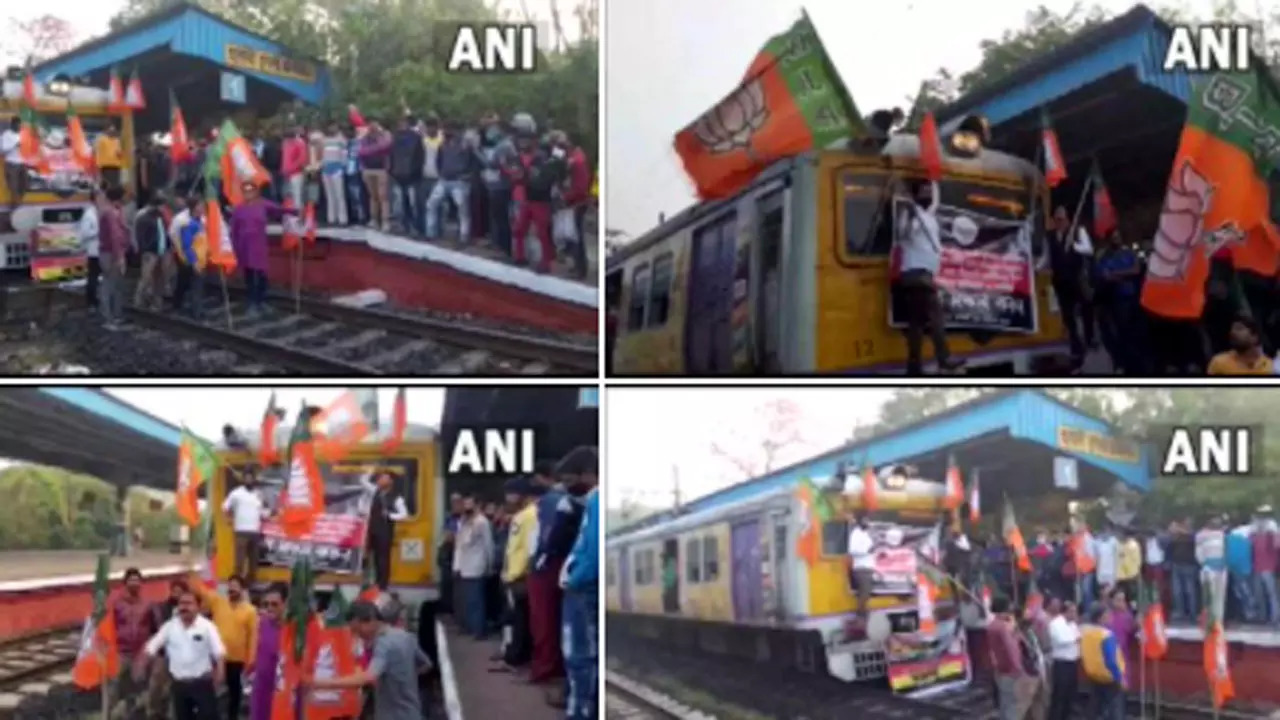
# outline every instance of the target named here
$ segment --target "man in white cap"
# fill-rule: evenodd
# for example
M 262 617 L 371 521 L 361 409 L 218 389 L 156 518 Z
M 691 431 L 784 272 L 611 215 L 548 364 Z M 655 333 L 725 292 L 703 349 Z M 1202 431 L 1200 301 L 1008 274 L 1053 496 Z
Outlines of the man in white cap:
M 1254 531 L 1252 535 L 1252 551 L 1257 601 L 1263 621 L 1271 625 L 1280 625 L 1280 599 L 1278 599 L 1276 578 L 1277 562 L 1280 555 L 1280 536 L 1271 505 L 1263 505 L 1256 510 L 1254 516 Z

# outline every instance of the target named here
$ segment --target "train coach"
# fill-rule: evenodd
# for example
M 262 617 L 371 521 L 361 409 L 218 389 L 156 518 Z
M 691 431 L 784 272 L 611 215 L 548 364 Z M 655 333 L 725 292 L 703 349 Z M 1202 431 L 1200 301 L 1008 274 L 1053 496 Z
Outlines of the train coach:
M 378 474 L 387 473 L 393 478 L 393 491 L 404 499 L 409 518 L 395 523 L 390 568 L 390 588 L 409 606 L 439 597 L 436 556 L 446 512 L 438 436 L 434 428 L 410 424 L 402 444 L 390 454 L 382 448 L 383 438 L 372 436 L 339 462 L 318 462 L 325 484 L 326 508 L 311 538 L 289 540 L 274 520 L 264 521 L 257 582 L 287 582 L 294 560 L 308 553 L 318 573 L 316 586 L 321 590 L 343 585 L 345 594 L 354 594 L 364 580 L 366 524 L 373 493 L 369 485 Z M 219 451 L 220 468 L 210 485 L 208 499 L 214 508 L 220 508 L 226 496 L 247 471 L 257 472 L 265 505 L 272 507 L 283 484 L 282 469 L 260 469 L 256 455 L 243 449 L 222 447 Z M 217 579 L 224 583 L 234 570 L 234 535 L 230 519 L 223 512 L 214 512 L 214 569 Z M 289 428 L 278 429 L 277 447 L 287 447 Z
M 635 240 L 611 256 L 606 274 L 606 298 L 619 321 L 611 342 L 613 371 L 619 374 L 727 374 L 872 373 L 902 371 L 906 361 L 906 339 L 893 322 L 894 191 L 901 181 L 925 178 L 917 137 L 898 133 L 877 151 L 844 148 L 815 151 L 774 163 L 734 197 L 699 203 Z M 989 372 L 1025 373 L 1064 354 L 1065 328 L 1051 298 L 1048 274 L 1033 267 L 1043 250 L 1042 231 L 1047 192 L 1042 175 L 1032 163 L 1011 154 L 985 148 L 980 132 L 957 132 L 946 139 L 947 158 L 939 187 L 944 233 L 953 233 L 972 265 L 972 251 L 984 246 L 984 263 L 1002 268 L 1002 277 L 1019 277 L 1014 286 L 988 294 L 944 293 L 955 313 L 948 311 L 952 353 Z M 979 280 L 957 277 L 958 288 Z
M 869 475 L 835 463 L 827 477 L 805 477 L 784 471 L 771 482 L 751 481 L 700 500 L 694 511 L 664 515 L 620 531 L 606 540 L 606 609 L 618 622 L 646 636 L 700 644 L 696 650 L 739 654 L 809 672 L 822 670 L 844 681 L 887 679 L 893 689 L 908 695 L 968 682 L 971 672 L 961 623 L 949 588 L 935 569 L 941 560 L 941 531 L 948 514 L 943 483 L 918 477 L 913 468 L 894 464 Z M 849 518 L 862 513 L 873 539 L 876 566 L 874 586 L 865 621 L 849 581 Z M 921 628 L 920 591 L 922 572 L 938 580 L 929 601 L 938 610 L 936 627 Z M 876 511 L 864 512 L 863 482 L 876 483 Z M 760 492 L 741 492 L 754 483 Z

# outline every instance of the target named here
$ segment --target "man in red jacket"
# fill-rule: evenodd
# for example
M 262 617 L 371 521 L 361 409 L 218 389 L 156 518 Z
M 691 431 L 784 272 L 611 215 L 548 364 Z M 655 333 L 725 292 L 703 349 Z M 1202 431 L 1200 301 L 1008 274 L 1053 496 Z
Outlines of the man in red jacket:
M 585 278 L 588 271 L 586 251 L 587 242 L 595 240 L 586 238 L 584 230 L 584 222 L 589 205 L 592 174 L 584 151 L 579 147 L 573 146 L 565 132 L 557 130 L 551 133 L 549 138 L 553 147 L 563 155 L 567 170 L 562 195 L 564 206 L 573 210 L 578 242 L 573 248 L 574 272 L 580 278 Z

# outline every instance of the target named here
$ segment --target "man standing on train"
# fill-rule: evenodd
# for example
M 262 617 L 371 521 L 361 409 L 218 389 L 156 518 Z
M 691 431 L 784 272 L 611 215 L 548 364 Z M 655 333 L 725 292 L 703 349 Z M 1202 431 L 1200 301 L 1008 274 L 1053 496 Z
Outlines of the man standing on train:
M 222 506 L 223 512 L 229 515 L 233 526 L 235 555 L 233 573 L 245 578 L 246 582 L 252 586 L 257 577 L 263 518 L 268 515 L 263 498 L 257 489 L 257 479 L 252 469 L 245 471 L 238 486 L 228 494 Z
M 865 517 L 861 512 L 852 517 L 848 542 L 848 551 L 850 558 L 850 579 L 851 587 L 858 601 L 857 614 L 865 631 L 869 617 L 870 602 L 873 586 L 875 570 L 874 542 L 869 530 Z
M 939 272 L 943 249 L 937 213 L 941 192 L 936 182 L 915 181 L 908 185 L 909 197 L 901 204 L 903 211 L 898 220 L 898 245 L 901 251 L 900 275 L 897 284 L 902 295 L 906 318 L 907 375 L 919 375 L 923 373 L 922 353 L 923 335 L 926 330 L 930 333 L 938 368 L 945 371 L 957 370 L 964 363 L 951 359 L 945 331 L 945 321 L 935 280 Z
M 373 564 L 376 584 L 384 593 L 389 587 L 391 552 L 394 536 L 394 523 L 407 519 L 409 515 L 403 498 L 393 491 L 393 479 L 390 473 L 384 471 L 377 475 L 374 494 L 370 509 L 368 532 L 368 546 Z

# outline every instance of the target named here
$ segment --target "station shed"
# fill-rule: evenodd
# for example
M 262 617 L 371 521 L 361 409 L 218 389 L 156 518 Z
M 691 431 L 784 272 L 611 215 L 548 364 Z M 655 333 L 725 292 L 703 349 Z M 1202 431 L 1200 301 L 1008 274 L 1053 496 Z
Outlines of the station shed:
M 115 486 L 120 499 L 131 485 L 169 490 L 173 488 L 181 429 L 98 388 L 48 386 L 24 388 L 12 387 L 0 390 L 0 456 L 59 467 L 97 477 Z
M 96 38 L 32 68 L 37 80 L 44 85 L 59 76 L 106 88 L 112 68 L 118 69 L 126 83 L 132 70 L 138 70 L 147 106 L 133 117 L 139 132 L 166 131 L 170 121 L 169 93 L 172 89 L 192 131 L 210 126 L 221 117 L 250 110 L 256 115 L 269 115 L 287 103 L 298 101 L 311 105 L 321 105 L 331 93 L 331 78 L 328 66 L 320 59 L 302 56 L 272 39 L 231 22 L 187 1 L 168 6 L 102 37 Z
M 1126 210 L 1154 203 L 1157 214 L 1192 93 L 1192 77 L 1182 70 L 1167 72 L 1162 68 L 1173 28 L 1145 5 L 1137 5 L 1124 14 L 1078 34 L 1073 40 L 1030 60 L 1005 77 L 965 95 L 937 112 L 941 133 L 953 132 L 967 115 L 981 114 L 991 123 L 992 146 L 1030 159 L 1040 156 L 1042 110 L 1049 115 L 1067 166 L 1068 178 L 1054 190 L 1054 202 L 1073 210 L 1095 159 L 1122 220 Z
M 703 513 L 792 487 L 804 477 L 819 484 L 844 472 L 856 472 L 868 465 L 878 469 L 893 464 L 915 465 L 922 477 L 942 482 L 949 462 L 955 460 L 967 484 L 978 473 L 980 501 L 984 516 L 998 511 L 1003 495 L 1015 502 L 1036 503 L 1048 494 L 1058 492 L 1070 499 L 1085 499 L 1108 495 L 1118 486 L 1140 494 L 1151 490 L 1151 452 L 1146 444 L 1124 437 L 1115 427 L 1036 389 L 995 390 L 971 401 L 870 438 L 854 442 L 784 468 L 685 503 L 676 513 L 661 513 L 620 530 L 627 533 L 683 515 Z M 1072 473 L 1062 473 L 1058 458 L 1064 458 Z

